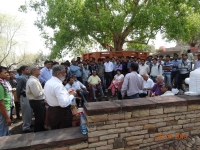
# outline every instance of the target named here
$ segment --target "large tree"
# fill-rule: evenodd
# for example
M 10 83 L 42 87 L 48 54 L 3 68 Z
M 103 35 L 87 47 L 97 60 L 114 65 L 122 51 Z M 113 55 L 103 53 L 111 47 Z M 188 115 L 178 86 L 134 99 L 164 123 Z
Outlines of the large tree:
M 197 13 L 199 8 L 199 0 L 48 0 L 34 1 L 34 0 L 29 3 L 29 8 L 33 8 L 38 14 L 38 19 L 36 24 L 42 32 L 43 38 L 44 36 L 47 40 L 46 44 L 52 48 L 51 57 L 59 57 L 63 50 L 75 50 L 86 45 L 90 41 L 95 40 L 105 48 L 109 45 L 113 46 L 113 50 L 118 51 L 122 50 L 124 44 L 129 43 L 135 43 L 148 44 L 149 40 L 154 38 L 158 31 L 164 32 L 168 32 L 167 35 L 173 39 L 175 33 L 182 33 L 183 30 L 186 24 L 184 23 L 189 15 Z M 49 27 L 53 29 L 54 33 L 52 37 L 45 32 L 45 27 Z M 21 6 L 21 10 L 26 11 L 28 6 Z M 174 30 L 174 34 L 170 34 Z

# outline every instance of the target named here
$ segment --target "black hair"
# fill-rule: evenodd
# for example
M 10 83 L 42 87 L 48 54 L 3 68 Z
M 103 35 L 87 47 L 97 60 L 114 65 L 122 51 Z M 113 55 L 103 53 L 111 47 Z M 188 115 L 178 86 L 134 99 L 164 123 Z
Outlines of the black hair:
M 72 77 L 68 77 L 70 78 L 67 78 L 67 83 L 71 80 L 69 79 L 74 79 Z
M 163 58 L 163 55 L 158 56 L 162 58 Z
M 165 88 L 169 89 L 167 90 L 169 91 L 173 90 L 172 89 L 171 85 L 167 84 L 164 84 Z
M 52 61 L 47 60 L 43 63 L 46 65 L 48 63 L 52 63 Z
M 154 58 L 152 59 L 157 61 L 159 59 L 156 58 Z
M 145 63 L 145 59 L 142 59 L 141 59 L 141 62 L 143 60 Z
M 192 50 L 188 49 L 187 52 L 190 53 L 191 51 Z
M 117 69 L 116 72 L 119 71 L 120 73 L 123 72 L 119 69 Z
M 167 54 L 166 57 L 170 58 L 169 54 L 168 56 Z
M 173 55 L 178 57 L 178 54 L 177 53 L 173 53 L 175 54 Z
M 200 54 L 197 55 L 200 56 Z
M 28 66 L 24 65 L 19 68 L 19 69 L 21 72 L 25 70 Z
M 187 54 L 182 54 L 182 56 L 187 56 Z
M 99 57 L 98 62 L 103 60 L 100 58 Z
M 3 70 L 7 70 L 7 68 L 3 66 L 0 66 L 0 74 Z
M 130 66 L 133 71 L 138 71 L 138 64 L 134 62 L 135 63 L 130 64 L 132 65 Z
M 106 58 L 106 59 L 110 59 L 107 55 Z

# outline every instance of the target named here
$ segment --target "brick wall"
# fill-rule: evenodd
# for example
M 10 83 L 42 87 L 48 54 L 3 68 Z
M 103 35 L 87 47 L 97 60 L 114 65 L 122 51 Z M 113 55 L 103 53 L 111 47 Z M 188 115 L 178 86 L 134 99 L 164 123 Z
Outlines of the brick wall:
M 86 116 L 88 124 L 88 149 L 94 150 L 117 149 L 123 150 L 136 149 L 153 149 L 157 147 L 171 142 L 175 140 L 187 139 L 187 136 L 191 135 L 200 134 L 200 98 L 196 97 L 178 97 L 172 96 L 163 98 L 162 97 L 143 99 L 116 101 L 94 103 L 89 103 L 85 105 Z

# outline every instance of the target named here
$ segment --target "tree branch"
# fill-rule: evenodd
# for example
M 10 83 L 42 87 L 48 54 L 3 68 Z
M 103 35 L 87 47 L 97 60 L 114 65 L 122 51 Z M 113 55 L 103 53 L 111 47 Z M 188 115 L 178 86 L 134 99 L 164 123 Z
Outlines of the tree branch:
M 135 40 L 131 41 L 124 41 L 127 43 L 134 43 L 139 44 L 143 44 L 147 45 L 149 43 L 145 42 L 133 41 Z

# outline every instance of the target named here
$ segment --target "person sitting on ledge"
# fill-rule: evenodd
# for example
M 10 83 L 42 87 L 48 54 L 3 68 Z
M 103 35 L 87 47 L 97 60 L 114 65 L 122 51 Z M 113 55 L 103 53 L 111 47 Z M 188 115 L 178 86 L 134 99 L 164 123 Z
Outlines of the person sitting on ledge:
M 164 84 L 161 89 L 162 95 L 160 96 L 174 96 L 174 93 L 172 91 L 172 87 L 170 85 L 166 84 Z
M 143 83 L 143 89 L 140 91 L 139 96 L 140 98 L 148 96 L 149 91 L 151 90 L 154 85 L 154 83 L 152 79 L 150 79 L 148 74 L 143 74 L 142 76 L 144 80 Z
M 164 84 L 163 80 L 164 82 L 164 76 L 160 75 L 158 75 L 156 79 L 156 83 L 153 87 L 149 94 L 150 97 L 159 96 L 162 94 L 161 89 Z

